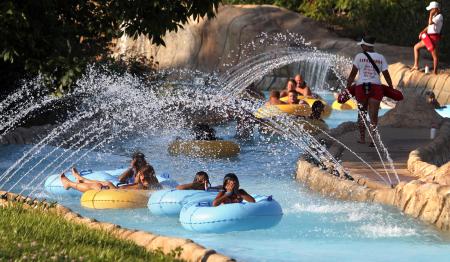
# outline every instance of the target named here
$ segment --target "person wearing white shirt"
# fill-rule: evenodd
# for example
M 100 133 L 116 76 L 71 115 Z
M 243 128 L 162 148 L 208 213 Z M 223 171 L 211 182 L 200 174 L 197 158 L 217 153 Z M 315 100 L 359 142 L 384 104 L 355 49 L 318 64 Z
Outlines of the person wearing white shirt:
M 419 33 L 419 37 L 420 41 L 414 46 L 414 64 L 410 71 L 419 70 L 419 61 L 420 49 L 425 48 L 430 52 L 433 58 L 433 70 L 434 74 L 437 74 L 438 62 L 438 56 L 437 49 L 439 40 L 440 40 L 443 23 L 443 16 L 440 10 L 439 2 L 432 1 L 426 8 L 429 12 L 428 25 Z
M 383 55 L 374 51 L 375 38 L 368 36 L 364 36 L 358 44 L 359 44 L 364 52 L 357 54 L 353 62 L 353 66 L 347 81 L 347 90 L 350 90 L 358 73 L 358 78 L 354 87 L 354 94 L 357 101 L 360 112 L 358 115 L 358 123 L 360 134 L 360 139 L 356 142 L 363 144 L 365 143 L 365 125 L 363 119 L 369 110 L 370 126 L 370 132 L 374 135 L 378 120 L 378 112 L 380 107 L 380 103 L 384 95 L 384 90 L 380 78 L 380 74 L 381 72 L 390 88 L 393 88 L 392 81 L 388 69 L 388 65 L 386 60 Z M 368 145 L 374 148 L 374 143 L 373 142 Z

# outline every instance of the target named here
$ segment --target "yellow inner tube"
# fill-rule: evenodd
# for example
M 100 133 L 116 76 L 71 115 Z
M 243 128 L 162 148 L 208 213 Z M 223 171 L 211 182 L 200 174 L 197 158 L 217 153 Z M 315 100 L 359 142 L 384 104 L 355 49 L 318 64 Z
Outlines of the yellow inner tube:
M 287 104 L 285 105 L 267 105 L 260 108 L 258 110 L 254 115 L 258 118 L 267 118 L 281 115 L 286 113 L 291 115 L 302 116 L 309 116 L 311 113 L 311 109 L 309 105 L 301 104 L 302 105 L 295 104 L 291 105 Z
M 356 110 L 357 108 L 357 103 L 353 100 L 351 99 L 342 104 L 338 103 L 338 101 L 334 101 L 332 105 L 332 109 L 337 110 Z
M 152 191 L 147 190 L 109 189 L 107 190 L 91 190 L 84 192 L 80 200 L 81 206 L 94 209 L 111 209 L 134 208 L 144 208 L 147 206 L 148 200 Z
M 258 110 L 254 115 L 258 118 L 266 118 L 281 115 L 285 113 L 293 115 L 309 117 L 311 113 L 311 107 L 315 101 L 321 101 L 325 106 L 324 111 L 322 114 L 322 118 L 326 118 L 330 116 L 332 109 L 324 100 L 312 98 L 304 98 L 304 96 L 298 96 L 298 100 L 304 100 L 308 105 L 301 104 L 299 105 L 292 105 L 288 104 L 284 105 L 266 105 L 258 109 Z M 284 102 L 288 101 L 286 96 L 279 99 Z
M 236 143 L 231 141 L 217 140 L 202 140 L 180 141 L 176 140 L 171 143 L 168 148 L 169 153 L 173 155 L 181 155 L 179 154 L 195 157 L 211 157 L 215 158 L 226 157 L 232 157 L 238 155 L 240 151 L 240 146 Z
M 299 125 L 299 126 L 302 125 L 304 130 L 314 135 L 315 134 L 321 133 L 319 129 L 320 129 L 324 131 L 328 131 L 329 127 L 328 126 L 324 121 L 315 119 L 310 119 L 304 118 L 306 119 L 299 119 L 295 121 L 293 121 Z M 267 123 L 267 125 L 261 125 L 260 127 L 260 131 L 264 133 L 270 133 L 272 130 L 271 125 L 272 127 L 271 123 Z

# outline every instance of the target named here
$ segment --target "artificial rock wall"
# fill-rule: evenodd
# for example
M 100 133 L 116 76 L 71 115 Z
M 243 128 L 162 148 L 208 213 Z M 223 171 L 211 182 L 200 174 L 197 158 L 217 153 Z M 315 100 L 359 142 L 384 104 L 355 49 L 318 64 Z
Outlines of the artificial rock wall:
M 378 183 L 370 183 L 365 177 L 354 176 L 354 181 L 346 180 L 335 176 L 311 163 L 304 159 L 300 159 L 297 164 L 297 168 L 296 179 L 301 182 L 314 191 L 326 196 L 344 200 L 373 202 L 395 206 L 403 212 L 409 215 L 431 224 L 444 231 L 450 231 L 450 121 L 447 121 L 442 124 L 437 137 L 428 144 L 411 152 L 408 161 L 408 169 L 418 178 L 407 183 L 403 181 L 394 188 L 384 187 Z

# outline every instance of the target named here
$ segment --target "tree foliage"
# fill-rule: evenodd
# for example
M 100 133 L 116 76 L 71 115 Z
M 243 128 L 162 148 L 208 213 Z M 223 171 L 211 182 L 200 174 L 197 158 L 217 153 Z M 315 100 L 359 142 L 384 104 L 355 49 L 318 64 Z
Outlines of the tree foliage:
M 164 45 L 163 36 L 168 31 L 175 31 L 188 21 L 190 17 L 197 19 L 204 16 L 213 17 L 220 0 L 149 0 L 145 1 L 133 0 L 128 1 L 112 0 L 91 0 L 87 1 L 77 0 L 2 0 L 0 4 L 0 69 L 2 83 L 9 82 L 15 77 L 21 77 L 25 73 L 32 75 L 39 73 L 44 75 L 52 86 L 60 88 L 69 86 L 81 73 L 87 63 L 103 58 L 108 54 L 112 40 L 125 33 L 130 36 L 135 37 L 141 34 L 146 34 L 156 44 Z
M 330 26 L 343 36 L 355 38 L 363 33 L 367 33 L 376 36 L 378 41 L 397 45 L 412 46 L 418 41 L 418 34 L 427 24 L 428 13 L 424 8 L 429 4 L 430 0 L 225 0 L 224 3 L 237 4 L 271 4 L 287 8 L 305 15 Z M 445 33 L 450 31 L 444 23 L 443 32 L 444 37 L 440 44 L 441 51 L 443 60 L 450 58 L 450 41 Z M 450 17 L 450 5 L 444 1 L 440 1 L 444 17 Z

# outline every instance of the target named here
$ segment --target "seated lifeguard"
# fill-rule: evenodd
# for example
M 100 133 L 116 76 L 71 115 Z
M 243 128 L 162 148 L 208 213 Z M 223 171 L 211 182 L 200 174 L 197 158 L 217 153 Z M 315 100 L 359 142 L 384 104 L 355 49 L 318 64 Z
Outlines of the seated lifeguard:
M 437 100 L 435 96 L 434 92 L 430 91 L 428 91 L 425 93 L 427 98 L 427 103 L 433 106 L 433 108 L 438 109 L 446 108 L 446 106 L 441 106 L 439 102 Z
M 239 188 L 239 181 L 237 176 L 233 173 L 229 173 L 224 177 L 223 186 L 223 190 L 220 191 L 216 197 L 213 202 L 213 206 L 218 206 L 222 204 L 239 203 L 244 200 L 254 203 L 255 199 L 244 190 Z
M 280 100 L 280 92 L 276 90 L 272 90 L 274 91 L 271 91 L 269 99 L 266 105 L 279 105 L 286 104 L 286 103 Z
M 195 125 L 192 131 L 193 135 L 194 135 L 196 140 L 217 140 L 216 136 L 215 135 L 215 130 L 208 125 L 206 124 L 199 124 Z

